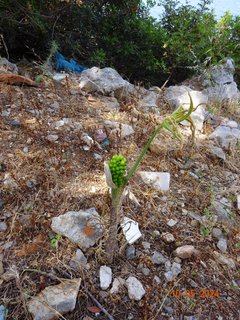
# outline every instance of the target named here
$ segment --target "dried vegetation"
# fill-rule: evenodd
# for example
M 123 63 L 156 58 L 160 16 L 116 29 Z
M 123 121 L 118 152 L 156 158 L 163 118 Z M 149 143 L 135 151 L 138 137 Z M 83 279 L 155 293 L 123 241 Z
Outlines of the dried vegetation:
M 239 288 L 233 287 L 232 280 L 240 280 L 237 270 L 229 270 L 214 260 L 213 253 L 216 248 L 212 236 L 202 237 L 198 224 L 185 212 L 192 211 L 202 216 L 205 208 L 209 208 L 211 204 L 211 189 L 221 189 L 224 197 L 233 198 L 239 190 L 240 148 L 228 153 L 228 165 L 210 157 L 204 141 L 197 141 L 196 146 L 190 148 L 186 137 L 182 147 L 162 133 L 159 137 L 163 144 L 163 152 L 159 155 L 149 152 L 141 163 L 141 170 L 158 171 L 167 171 L 171 173 L 171 191 L 166 194 L 161 194 L 143 184 L 136 175 L 130 184 L 141 204 L 140 209 L 127 200 L 123 205 L 124 214 L 138 221 L 145 241 L 151 242 L 151 251 L 165 252 L 169 258 L 173 258 L 173 251 L 178 245 L 193 244 L 201 252 L 200 256 L 183 262 L 183 271 L 177 281 L 168 283 L 163 281 L 158 285 L 154 280 L 154 275 L 163 276 L 164 268 L 159 271 L 153 264 L 148 253 L 142 249 L 141 241 L 136 245 L 139 255 L 133 260 L 127 260 L 124 254 L 119 256 L 112 266 L 114 276 L 125 277 L 132 274 L 138 277 L 148 292 L 139 303 L 128 301 L 125 290 L 114 296 L 99 290 L 98 271 L 100 266 L 104 261 L 104 239 L 86 253 L 91 269 L 77 272 L 70 268 L 69 262 L 77 247 L 66 238 L 60 238 L 56 249 L 51 246 L 51 218 L 70 211 L 94 207 L 108 221 L 110 199 L 104 178 L 103 162 L 119 151 L 128 158 L 129 165 L 134 161 L 156 126 L 155 119 L 147 119 L 133 113 L 133 104 L 122 104 L 120 111 L 112 112 L 106 109 L 100 97 L 88 95 L 78 91 L 74 77 L 62 84 L 49 80 L 44 86 L 36 88 L 18 87 L 0 83 L 0 98 L 1 112 L 11 109 L 8 117 L 1 117 L 0 146 L 0 164 L 1 198 L 4 202 L 0 218 L 7 222 L 8 230 L 0 233 L 0 253 L 3 257 L 4 269 L 9 271 L 10 280 L 0 282 L 0 301 L 9 308 L 9 319 L 31 319 L 26 307 L 28 298 L 38 293 L 46 287 L 57 282 L 57 278 L 83 277 L 82 285 L 75 310 L 61 319 L 83 319 L 84 315 L 95 316 L 86 308 L 94 304 L 85 290 L 90 291 L 115 319 L 130 319 L 127 315 L 132 314 L 134 319 L 170 319 L 164 309 L 170 297 L 172 299 L 173 319 L 181 319 L 187 315 L 195 315 L 202 319 L 217 319 L 218 314 L 224 314 L 226 319 L 237 319 L 239 315 Z M 129 138 L 114 137 L 110 139 L 111 145 L 104 150 L 99 150 L 97 143 L 88 151 L 82 151 L 81 133 L 86 132 L 93 137 L 96 129 L 106 129 L 103 122 L 107 119 L 132 124 L 136 133 Z M 171 289 L 193 289 L 194 284 L 199 288 L 220 289 L 220 299 L 179 299 L 171 297 Z M 227 230 L 229 241 L 229 251 L 228 256 L 234 258 L 239 267 L 237 244 L 240 240 L 239 227 L 239 216 L 235 207 L 234 218 L 234 229 Z M 177 241 L 173 244 L 166 244 L 158 237 L 153 236 L 153 230 L 172 233 Z M 65 125 L 56 130 L 53 123 L 64 118 L 69 118 L 73 125 Z M 165 224 L 171 218 L 178 220 L 177 226 L 172 229 Z M 138 264 L 150 268 L 151 272 L 149 276 L 144 276 Z M 49 141 L 48 134 L 58 134 L 57 142 Z M 102 155 L 102 160 L 95 160 L 94 152 Z M 189 171 L 197 173 L 199 179 L 190 175 Z M 97 319 L 107 319 L 106 315 L 102 314 Z M 124 245 L 124 239 L 119 235 L 120 242 Z M 170 112 L 164 104 L 164 112 Z M 172 148 L 166 148 L 165 140 Z

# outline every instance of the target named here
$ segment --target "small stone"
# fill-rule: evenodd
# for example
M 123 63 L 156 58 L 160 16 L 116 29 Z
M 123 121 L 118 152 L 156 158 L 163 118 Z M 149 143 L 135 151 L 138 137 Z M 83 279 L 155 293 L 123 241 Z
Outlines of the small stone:
M 111 290 L 110 291 L 111 294 L 117 294 L 119 290 L 119 288 L 125 284 L 125 280 L 123 278 L 119 277 L 118 277 L 114 279 Z
M 174 311 L 172 307 L 166 306 L 168 307 L 164 307 L 164 311 L 169 315 L 172 315 Z
M 102 156 L 100 154 L 94 153 L 94 158 L 97 160 L 101 160 L 102 158 Z
M 160 232 L 158 230 L 154 230 L 152 234 L 154 238 L 155 237 L 159 237 L 160 236 Z
M 181 264 L 174 262 L 173 263 L 171 269 L 172 272 L 174 276 L 178 276 L 181 272 Z
M 107 290 L 110 285 L 112 281 L 112 271 L 110 267 L 105 266 L 101 266 L 100 269 L 100 286 L 102 290 Z
M 220 238 L 217 244 L 217 246 L 222 252 L 226 252 L 227 250 L 227 240 L 225 238 L 221 238 L 221 240 Z
M 49 106 L 53 109 L 59 109 L 59 107 L 60 107 L 58 102 L 56 101 Z
M 168 259 L 165 263 L 165 267 L 166 271 L 170 271 L 171 269 L 171 263 Z
M 7 224 L 4 222 L 0 222 L 0 232 L 3 232 L 7 230 Z
M 181 264 L 182 261 L 181 260 L 179 257 L 175 257 L 174 260 L 176 263 Z
M 240 195 L 237 195 L 237 209 L 240 210 Z
M 214 227 L 212 230 L 212 234 L 213 238 L 215 238 L 219 240 L 221 237 L 222 239 L 223 234 L 222 230 L 219 228 Z
M 131 246 L 128 246 L 126 252 L 126 256 L 128 260 L 135 258 L 136 254 L 136 250 L 134 246 L 133 245 L 129 245 Z
M 10 115 L 11 111 L 8 109 L 9 110 L 5 110 L 1 112 L 1 115 L 4 117 L 8 117 Z
M 161 282 L 161 279 L 157 276 L 155 274 L 154 279 L 154 281 L 158 284 L 162 283 Z
M 167 297 L 166 298 L 164 304 L 164 305 L 169 306 L 173 303 L 172 302 L 171 298 Z
M 184 259 L 190 258 L 193 254 L 195 250 L 194 246 L 190 245 L 183 245 L 185 246 L 178 247 L 175 252 L 176 252 L 177 257 Z
M 184 316 L 183 320 L 198 320 L 198 318 L 194 316 Z
M 47 135 L 46 139 L 51 142 L 54 142 L 58 140 L 58 135 L 52 134 L 48 135 Z
M 226 160 L 226 156 L 222 148 L 211 146 L 211 149 L 210 150 L 212 154 L 218 158 L 223 160 L 224 161 Z
M 165 243 L 171 243 L 175 241 L 175 240 L 174 236 L 170 233 L 163 233 L 161 237 Z
M 65 125 L 65 121 L 63 120 L 58 120 L 60 121 L 56 121 L 54 127 L 55 125 L 56 130 L 57 129 Z
M 72 268 L 77 269 L 78 269 L 82 267 L 87 267 L 87 259 L 84 254 L 80 249 L 77 249 L 77 250 L 73 258 L 70 260 L 69 264 Z
M 167 224 L 169 227 L 173 227 L 179 222 L 177 220 L 171 219 L 167 222 Z
M 192 211 L 188 212 L 187 212 L 190 217 L 194 219 L 200 223 L 202 223 L 202 217 L 194 212 L 190 212 Z
M 138 301 L 142 299 L 142 298 L 145 294 L 145 291 L 143 286 L 140 281 L 136 278 L 132 276 L 130 276 L 126 281 L 126 285 L 128 290 L 128 294 L 130 299 Z
M 128 319 L 129 320 L 133 320 L 134 319 L 134 315 L 131 313 L 129 313 L 128 316 L 127 320 Z
M 18 185 L 15 179 L 11 177 L 9 173 L 6 173 L 3 180 L 3 184 L 5 188 L 13 190 L 14 189 L 18 188 Z
M 148 268 L 142 268 L 142 272 L 145 276 L 149 276 L 150 272 L 150 269 Z
M 148 242 L 144 241 L 142 242 L 142 246 L 143 246 L 145 250 L 149 250 L 151 246 L 152 245 Z
M 56 73 L 53 75 L 53 79 L 56 81 L 59 81 L 63 80 L 67 77 L 69 77 L 69 74 L 65 73 Z
M 153 263 L 159 265 L 159 264 L 163 264 L 168 260 L 160 253 L 155 251 L 153 255 L 152 254 L 152 259 Z
M 233 269 L 237 268 L 236 267 L 234 260 L 231 258 L 229 258 L 223 255 L 216 251 L 214 251 L 213 254 L 215 258 L 220 264 L 224 264 L 225 265 L 229 267 L 227 268 Z
M 175 277 L 172 272 L 173 271 L 168 271 L 164 273 L 164 275 L 167 281 L 169 282 L 173 281 Z
M 17 120 L 11 120 L 7 123 L 10 123 L 8 124 L 14 128 L 20 128 L 21 127 L 21 123 Z
M 94 141 L 88 134 L 84 133 L 81 135 L 81 140 L 85 143 L 86 143 L 87 146 L 90 147 L 94 144 Z
M 238 123 L 235 121 L 231 120 L 227 122 L 226 125 L 227 126 L 231 128 L 237 128 L 238 127 Z
M 190 281 L 188 281 L 191 287 L 193 288 L 197 288 L 198 286 L 198 285 L 194 280 L 190 279 L 188 280 Z

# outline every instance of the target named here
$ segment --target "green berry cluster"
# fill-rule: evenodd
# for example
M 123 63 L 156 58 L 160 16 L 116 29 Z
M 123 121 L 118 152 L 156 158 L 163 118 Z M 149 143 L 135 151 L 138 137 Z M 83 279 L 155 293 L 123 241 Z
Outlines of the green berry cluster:
M 119 187 L 123 185 L 124 183 L 124 174 L 126 170 L 126 159 L 121 155 L 114 155 L 109 162 L 109 167 L 112 175 L 112 179 L 115 185 Z

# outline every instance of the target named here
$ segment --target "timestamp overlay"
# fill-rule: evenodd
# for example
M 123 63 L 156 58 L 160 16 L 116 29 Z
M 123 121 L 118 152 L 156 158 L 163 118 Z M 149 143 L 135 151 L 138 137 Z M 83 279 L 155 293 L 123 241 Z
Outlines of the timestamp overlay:
M 207 289 L 201 288 L 203 289 L 186 289 L 182 290 L 178 289 L 174 289 L 172 290 L 170 295 L 175 298 L 180 299 L 182 298 L 191 299 L 197 298 L 202 299 L 219 299 L 220 297 L 220 291 L 217 289 Z

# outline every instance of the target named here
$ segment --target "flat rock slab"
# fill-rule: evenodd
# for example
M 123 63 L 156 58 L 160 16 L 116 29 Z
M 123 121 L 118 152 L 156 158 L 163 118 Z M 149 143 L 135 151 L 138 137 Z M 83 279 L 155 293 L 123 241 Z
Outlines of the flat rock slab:
M 82 250 L 86 250 L 95 244 L 97 240 L 101 237 L 103 229 L 101 222 L 101 218 L 94 207 L 86 210 L 74 211 L 67 212 L 66 214 L 58 216 L 53 218 L 51 227 L 53 231 L 57 233 L 67 237 L 72 241 L 78 245 Z
M 49 320 L 58 319 L 62 315 L 66 313 L 74 310 L 79 289 L 81 281 L 81 279 L 74 279 L 70 280 L 67 280 L 62 283 L 58 285 L 52 286 L 46 288 L 35 297 L 31 299 L 28 303 L 28 311 L 32 314 L 33 320 Z
M 169 190 L 170 180 L 170 173 L 166 172 L 152 172 L 140 171 L 139 174 L 141 178 L 146 184 L 151 186 L 153 188 L 160 191 L 167 191 Z

